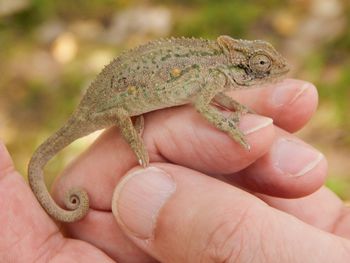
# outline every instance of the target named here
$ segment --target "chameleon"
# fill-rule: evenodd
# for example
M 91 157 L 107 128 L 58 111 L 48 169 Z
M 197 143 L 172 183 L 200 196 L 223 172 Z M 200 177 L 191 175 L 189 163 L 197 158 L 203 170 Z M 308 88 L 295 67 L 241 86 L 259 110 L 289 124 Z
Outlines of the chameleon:
M 74 222 L 82 219 L 87 213 L 89 209 L 89 200 L 87 192 L 81 188 L 73 188 L 67 191 L 64 199 L 65 209 L 57 205 L 49 193 L 44 181 L 44 166 L 60 151 L 74 141 L 95 131 L 116 125 L 119 129 L 122 136 L 130 146 L 141 166 L 146 168 L 149 164 L 149 157 L 145 146 L 142 140 L 142 132 L 144 124 L 143 114 L 160 109 L 187 104 L 192 104 L 197 111 L 210 123 L 225 133 L 246 149 L 250 148 L 243 133 L 239 130 L 238 125 L 241 115 L 249 112 L 249 109 L 225 94 L 226 91 L 245 88 L 280 79 L 289 71 L 288 63 L 274 48 L 270 43 L 260 40 L 242 40 L 223 35 L 214 40 L 191 38 L 168 38 L 153 41 L 122 53 L 103 69 L 89 86 L 77 107 L 65 124 L 39 146 L 32 156 L 28 166 L 28 179 L 30 187 L 40 204 L 53 219 L 65 222 Z M 231 116 L 225 116 L 218 106 L 231 111 Z

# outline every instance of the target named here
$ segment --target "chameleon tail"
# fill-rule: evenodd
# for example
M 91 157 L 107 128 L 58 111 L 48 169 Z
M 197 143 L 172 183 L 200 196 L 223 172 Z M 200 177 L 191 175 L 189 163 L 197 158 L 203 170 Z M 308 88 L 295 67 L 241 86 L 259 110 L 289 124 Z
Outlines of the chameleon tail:
M 45 184 L 43 169 L 47 162 L 57 153 L 75 140 L 88 134 L 96 129 L 85 127 L 91 125 L 86 121 L 81 121 L 73 116 L 65 123 L 66 124 L 50 137 L 42 144 L 38 148 L 33 155 L 29 163 L 28 170 L 28 178 L 30 186 L 33 192 L 42 206 L 50 216 L 57 220 L 65 222 L 73 222 L 82 219 L 87 214 L 89 207 L 89 199 L 85 190 L 77 188 L 70 189 L 65 196 L 64 203 L 69 210 L 63 209 L 57 205 L 50 195 Z

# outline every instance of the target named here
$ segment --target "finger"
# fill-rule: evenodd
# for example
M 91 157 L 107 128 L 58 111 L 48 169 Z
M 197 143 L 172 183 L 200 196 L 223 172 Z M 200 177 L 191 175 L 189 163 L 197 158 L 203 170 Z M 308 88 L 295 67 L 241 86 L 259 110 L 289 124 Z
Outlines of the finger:
M 305 143 L 296 137 L 282 130 L 277 128 L 275 140 L 267 153 L 261 158 L 245 169 L 231 175 L 225 176 L 225 181 L 242 187 L 254 192 L 258 192 L 273 196 L 277 196 L 287 198 L 295 198 L 307 195 L 319 189 L 323 184 L 327 175 L 327 161 L 321 153 L 309 145 Z
M 22 257 L 22 262 L 28 256 L 28 262 L 33 262 L 37 254 L 35 250 L 43 243 L 48 236 L 59 236 L 58 230 L 54 223 L 50 221 L 49 217 L 44 212 L 36 201 L 22 178 L 15 170 L 11 158 L 4 145 L 0 142 L 0 225 L 5 227 L 0 227 L 0 262 L 5 262 L 1 259 L 17 259 L 16 255 Z M 36 234 L 34 230 L 40 230 Z M 18 251 L 22 252 L 18 255 Z M 29 247 L 30 241 L 32 243 Z
M 63 262 L 69 262 L 75 255 L 75 262 L 113 262 L 104 254 L 90 245 L 79 241 L 65 239 L 59 231 L 57 227 L 40 206 L 36 200 L 21 176 L 15 170 L 11 158 L 2 142 L 0 142 L 0 226 L 0 262 L 46 262 L 50 261 Z M 85 251 L 81 254 L 78 260 L 76 257 L 79 251 Z
M 256 195 L 269 205 L 294 216 L 307 223 L 325 231 L 334 233 L 334 234 L 350 239 L 350 230 L 349 226 L 350 218 L 350 211 L 349 207 L 345 207 L 342 201 L 331 191 L 327 187 L 322 187 L 317 191 L 307 196 L 296 199 L 288 199 L 278 198 L 260 194 Z
M 265 85 L 266 87 L 239 90 L 230 92 L 230 95 L 235 98 L 243 104 L 255 110 L 258 114 L 270 117 L 274 119 L 274 124 L 290 132 L 295 132 L 304 126 L 312 116 L 316 109 L 318 101 L 317 89 L 311 83 L 295 79 L 285 79 L 281 81 L 273 84 Z
M 346 262 L 350 260 L 350 245 L 348 241 L 309 226 L 293 217 L 267 206 L 258 199 L 245 192 L 200 173 L 173 165 L 159 164 L 158 169 L 153 167 L 145 170 L 134 171 L 123 179 L 118 186 L 113 197 L 112 208 L 118 222 L 128 236 L 141 248 L 162 262 L 250 262 L 254 261 L 265 262 L 304 262 L 306 258 L 308 262 Z M 309 251 L 319 251 L 311 255 Z M 302 235 L 304 242 L 299 242 Z
M 245 135 L 247 143 L 250 145 L 250 150 L 246 149 L 227 135 L 210 124 L 190 107 L 181 107 L 170 111 L 156 112 L 148 117 L 150 125 L 146 127 L 144 137 L 149 149 L 162 157 L 160 158 L 151 158 L 152 161 L 166 160 L 181 165 L 210 174 L 222 173 L 229 174 L 240 170 L 248 166 L 263 155 L 269 148 L 274 139 L 274 128 L 270 118 L 249 114 L 243 116 L 239 124 L 239 128 Z

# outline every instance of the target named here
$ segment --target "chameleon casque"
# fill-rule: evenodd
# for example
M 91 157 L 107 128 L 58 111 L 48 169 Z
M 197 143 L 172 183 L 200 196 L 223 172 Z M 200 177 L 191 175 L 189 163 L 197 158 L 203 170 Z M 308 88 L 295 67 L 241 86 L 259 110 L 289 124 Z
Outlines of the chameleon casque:
M 186 104 L 192 104 L 203 117 L 217 128 L 226 133 L 245 148 L 250 149 L 238 127 L 239 119 L 241 115 L 248 112 L 247 108 L 225 95 L 225 91 L 244 88 L 278 79 L 288 71 L 288 65 L 284 58 L 267 42 L 258 40 L 252 41 L 234 39 L 228 36 L 220 36 L 215 41 L 211 40 L 180 38 L 173 38 L 154 41 L 121 54 L 102 70 L 87 90 L 76 110 L 64 125 L 55 133 L 39 146 L 31 158 L 28 169 L 29 183 L 35 195 L 42 206 L 50 216 L 59 221 L 72 222 L 82 219 L 89 210 L 89 199 L 85 190 L 77 188 L 69 190 L 64 201 L 68 211 L 57 205 L 50 195 L 45 184 L 43 169 L 47 162 L 62 149 L 77 139 L 98 130 L 115 125 L 119 128 L 122 135 L 134 152 L 141 166 L 146 167 L 149 163 L 148 154 L 141 137 L 143 122 L 142 114 L 159 109 Z M 219 109 L 213 103 L 233 112 L 230 117 L 225 117 Z M 131 117 L 135 117 L 134 123 Z

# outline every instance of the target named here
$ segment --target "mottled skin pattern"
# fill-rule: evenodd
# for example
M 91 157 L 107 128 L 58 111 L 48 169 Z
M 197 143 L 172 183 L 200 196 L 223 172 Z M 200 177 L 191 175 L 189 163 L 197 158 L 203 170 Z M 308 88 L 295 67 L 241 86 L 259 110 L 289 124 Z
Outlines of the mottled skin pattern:
M 149 163 L 148 155 L 140 135 L 143 127 L 143 119 L 142 114 L 155 110 L 185 104 L 193 104 L 197 111 L 208 121 L 218 128 L 226 133 L 245 148 L 249 148 L 243 135 L 237 127 L 240 116 L 248 111 L 244 106 L 225 95 L 225 91 L 242 88 L 271 81 L 281 77 L 289 70 L 287 64 L 280 54 L 267 42 L 261 41 L 236 40 L 226 36 L 219 36 L 216 41 L 198 39 L 174 38 L 154 41 L 122 54 L 103 69 L 89 88 L 76 110 L 66 124 L 43 143 L 35 152 L 29 164 L 28 173 L 30 186 L 43 208 L 56 220 L 67 222 L 72 222 L 82 219 L 88 211 L 89 207 L 88 195 L 83 189 L 75 188 L 66 193 L 65 204 L 69 210 L 65 210 L 58 206 L 51 197 L 44 182 L 43 169 L 47 162 L 62 149 L 77 139 L 94 131 L 116 125 L 120 130 L 122 135 L 132 148 L 140 164 L 145 168 Z M 213 103 L 234 112 L 230 117 L 225 117 Z M 136 116 L 136 122 L 132 122 L 132 116 Z

